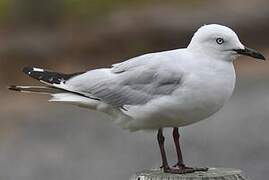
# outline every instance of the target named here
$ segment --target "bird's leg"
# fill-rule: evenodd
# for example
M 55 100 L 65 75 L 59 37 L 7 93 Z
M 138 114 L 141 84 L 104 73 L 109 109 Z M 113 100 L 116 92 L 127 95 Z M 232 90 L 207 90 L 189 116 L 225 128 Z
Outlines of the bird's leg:
M 176 149 L 177 157 L 177 163 L 172 167 L 178 167 L 180 172 L 181 170 L 184 173 L 188 172 L 192 171 L 190 172 L 201 171 L 206 171 L 209 169 L 207 168 L 194 168 L 185 166 L 185 164 L 184 164 L 181 150 L 180 143 L 180 135 L 178 131 L 178 129 L 179 128 L 175 127 L 173 129 L 173 137 Z
M 164 169 L 164 172 L 167 172 L 170 168 L 168 164 L 168 163 L 165 151 L 164 144 L 165 139 L 163 135 L 162 129 L 161 127 L 158 131 L 157 138 L 161 154 L 162 162 L 162 166 L 160 167 Z
M 167 173 L 180 174 L 187 173 L 191 173 L 195 171 L 192 169 L 184 169 L 186 168 L 178 169 L 174 169 L 169 167 L 165 151 L 164 144 L 165 139 L 162 132 L 162 129 L 159 129 L 158 132 L 157 137 L 160 149 L 162 160 L 162 167 L 164 172 Z
M 177 163 L 172 167 L 181 167 L 185 166 L 183 160 L 181 149 L 179 140 L 180 136 L 178 130 L 177 126 L 176 128 L 175 126 L 173 129 L 173 139 L 175 144 L 177 156 Z

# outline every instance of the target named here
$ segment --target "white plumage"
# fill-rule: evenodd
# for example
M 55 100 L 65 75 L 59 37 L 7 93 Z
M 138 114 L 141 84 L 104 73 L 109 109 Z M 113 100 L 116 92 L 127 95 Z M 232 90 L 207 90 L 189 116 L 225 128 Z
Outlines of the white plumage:
M 45 83 L 49 89 L 54 88 L 55 92 L 45 91 L 52 95 L 51 101 L 63 102 L 77 105 L 91 109 L 101 111 L 109 115 L 114 121 L 119 123 L 124 128 L 132 130 L 149 129 L 157 129 L 165 127 L 178 127 L 188 125 L 207 118 L 219 110 L 230 97 L 234 89 L 235 81 L 235 73 L 232 61 L 239 55 L 235 50 L 243 50 L 245 48 L 239 40 L 235 32 L 229 28 L 224 26 L 214 24 L 203 26 L 196 32 L 187 48 L 173 50 L 162 52 L 147 54 L 113 65 L 111 68 L 95 69 L 84 73 L 72 75 L 68 75 L 46 71 L 38 68 L 33 68 L 24 72 L 31 72 L 29 75 Z
M 209 168 L 196 168 L 188 167 L 184 164 L 180 147 L 178 127 L 191 124 L 207 118 L 217 112 L 231 96 L 235 85 L 235 74 L 233 61 L 237 56 L 241 54 L 265 60 L 264 56 L 258 52 L 242 45 L 234 31 L 224 26 L 214 24 L 203 26 L 196 32 L 187 48 L 178 49 L 174 50 L 143 55 L 114 65 L 110 68 L 96 69 L 84 73 L 66 74 L 49 71 L 37 68 L 24 68 L 23 72 L 45 84 L 45 86 L 11 86 L 10 89 L 18 91 L 27 92 L 47 93 L 52 95 L 50 101 L 67 103 L 103 112 L 110 116 L 112 120 L 123 127 L 132 131 L 144 129 L 158 129 L 157 137 L 162 159 L 162 168 L 165 173 L 174 173 L 178 174 L 187 173 L 191 173 L 197 171 L 207 171 Z M 173 137 L 177 154 L 177 163 L 174 168 L 170 168 L 168 163 L 164 146 L 164 137 L 162 131 L 164 127 L 173 127 Z

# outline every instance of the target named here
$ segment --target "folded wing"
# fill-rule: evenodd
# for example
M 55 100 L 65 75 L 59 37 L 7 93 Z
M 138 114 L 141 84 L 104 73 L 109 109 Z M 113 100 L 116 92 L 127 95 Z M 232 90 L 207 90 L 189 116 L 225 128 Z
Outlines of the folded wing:
M 79 92 L 89 94 L 97 98 L 106 103 L 116 107 L 123 107 L 126 105 L 138 105 L 145 104 L 152 100 L 172 93 L 181 85 L 183 73 L 178 66 L 157 56 L 158 57 L 152 55 L 148 56 L 138 57 L 122 63 L 114 65 L 111 69 L 97 69 L 74 77 L 67 81 L 66 82 L 66 86 Z

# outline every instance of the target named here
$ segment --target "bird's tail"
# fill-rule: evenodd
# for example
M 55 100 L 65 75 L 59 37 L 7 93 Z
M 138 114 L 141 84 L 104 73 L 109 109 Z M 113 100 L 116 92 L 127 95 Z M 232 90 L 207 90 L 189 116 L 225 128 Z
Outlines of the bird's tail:
M 48 101 L 55 102 L 62 102 L 66 103 L 73 104 L 85 107 L 94 108 L 96 109 L 97 105 L 97 103 L 101 100 L 88 94 L 84 94 L 83 92 L 78 92 L 73 90 L 66 86 L 66 81 L 70 80 L 68 79 L 83 73 L 65 74 L 51 71 L 42 69 L 40 68 L 29 67 L 25 67 L 24 69 L 23 67 L 23 72 L 33 78 L 41 82 L 44 85 L 38 86 L 17 86 L 15 85 L 9 86 L 9 90 L 17 91 L 21 92 L 30 93 L 47 94 L 52 96 L 52 98 Z
M 63 90 L 55 88 L 48 86 L 22 86 L 11 85 L 8 89 L 10 90 L 22 92 L 28 93 L 32 93 L 47 94 L 55 94 L 63 92 Z
M 47 94 L 51 96 L 52 96 L 49 100 L 49 102 L 68 103 L 68 104 L 77 105 L 81 107 L 89 108 L 92 109 L 96 109 L 97 107 L 97 101 L 81 95 L 77 94 L 61 89 L 56 88 L 49 86 L 20 86 L 10 85 L 8 89 L 10 90 L 17 91 L 25 93 L 30 93 Z
M 61 84 L 63 84 L 69 79 L 77 75 L 81 74 L 82 73 L 67 74 L 50 71 L 39 68 L 31 67 L 25 67 L 24 69 L 23 67 L 23 72 L 33 78 L 39 81 L 45 85 L 39 86 L 17 86 L 13 85 L 9 87 L 10 90 L 14 90 L 15 91 L 32 93 L 47 94 L 54 94 L 66 92 L 70 92 L 69 90 L 63 87 L 61 87 Z

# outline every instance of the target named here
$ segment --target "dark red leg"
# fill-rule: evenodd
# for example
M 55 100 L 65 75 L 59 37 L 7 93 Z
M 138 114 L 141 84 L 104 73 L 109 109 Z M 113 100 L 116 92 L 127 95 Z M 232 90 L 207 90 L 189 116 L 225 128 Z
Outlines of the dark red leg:
M 157 138 L 161 154 L 162 162 L 162 167 L 164 172 L 167 173 L 180 174 L 187 173 L 191 173 L 195 171 L 192 169 L 181 168 L 177 169 L 173 169 L 169 167 L 165 151 L 164 144 L 165 139 L 162 132 L 162 129 L 159 129 L 158 131 Z
M 206 171 L 209 169 L 207 168 L 194 168 L 185 166 L 185 164 L 184 164 L 181 150 L 180 143 L 180 136 L 178 130 L 177 126 L 176 128 L 175 126 L 173 129 L 173 137 L 176 149 L 177 155 L 177 160 L 178 160 L 176 164 L 172 167 L 178 167 L 180 171 L 184 171 L 182 172 L 189 171 L 193 171 L 191 172 L 200 171 Z
M 168 163 L 165 151 L 164 144 L 165 139 L 163 135 L 162 129 L 159 129 L 158 131 L 157 138 L 161 154 L 162 162 L 162 166 L 161 166 L 164 170 L 165 172 L 170 169 Z
M 180 136 L 178 130 L 177 126 L 176 128 L 175 126 L 173 129 L 173 137 L 176 149 L 178 163 L 177 161 L 177 164 L 173 166 L 175 167 L 184 166 L 182 154 L 179 140 Z

